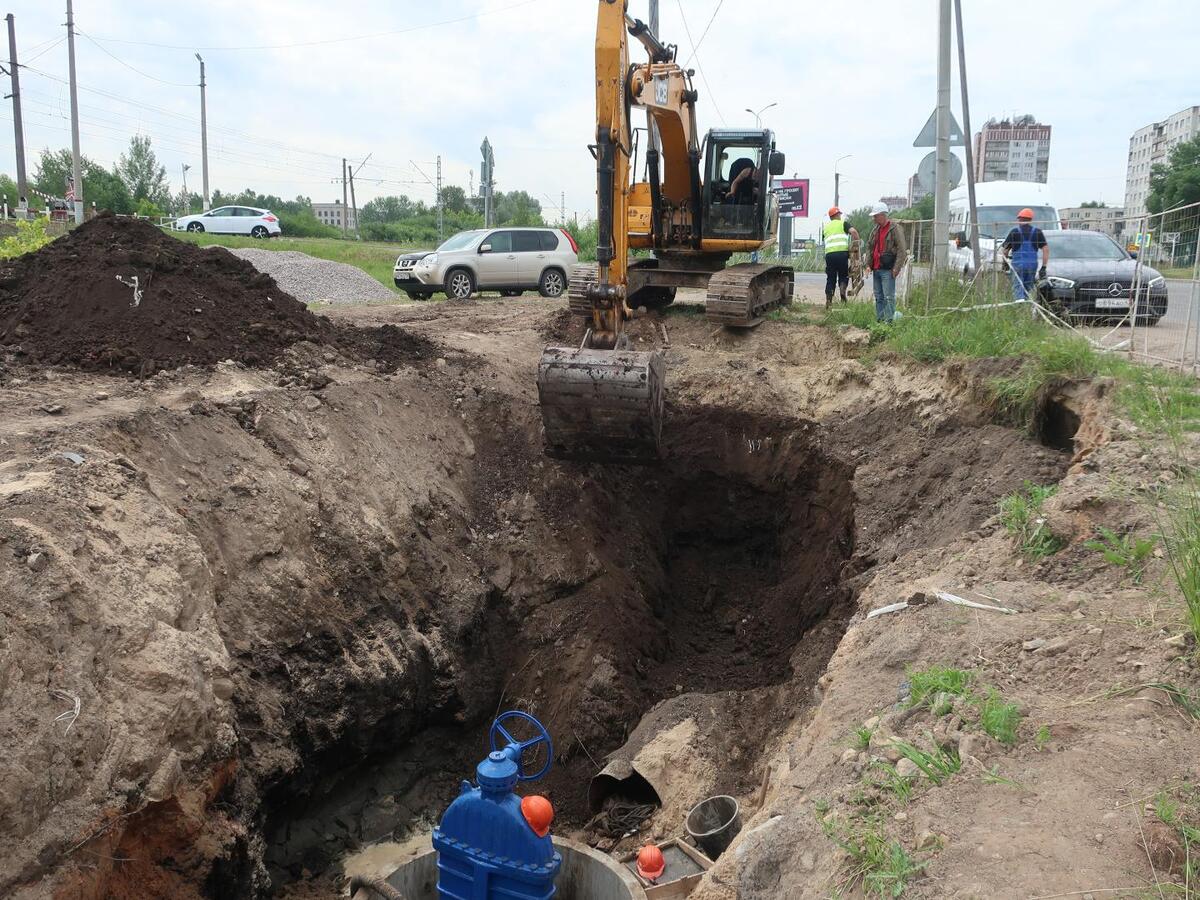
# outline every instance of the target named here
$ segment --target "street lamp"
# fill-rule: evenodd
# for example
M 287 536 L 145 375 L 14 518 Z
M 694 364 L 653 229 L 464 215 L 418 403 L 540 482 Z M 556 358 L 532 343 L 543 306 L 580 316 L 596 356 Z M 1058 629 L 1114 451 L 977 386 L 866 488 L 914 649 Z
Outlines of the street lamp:
M 761 128 L 761 114 L 767 110 L 778 105 L 777 101 L 763 107 L 757 112 L 747 107 L 744 111 L 751 113 L 755 118 L 756 128 Z
M 846 154 L 836 160 L 834 168 L 834 180 L 835 184 L 834 197 L 834 207 L 840 207 L 840 176 L 838 172 L 838 166 L 842 160 L 853 157 L 853 154 Z

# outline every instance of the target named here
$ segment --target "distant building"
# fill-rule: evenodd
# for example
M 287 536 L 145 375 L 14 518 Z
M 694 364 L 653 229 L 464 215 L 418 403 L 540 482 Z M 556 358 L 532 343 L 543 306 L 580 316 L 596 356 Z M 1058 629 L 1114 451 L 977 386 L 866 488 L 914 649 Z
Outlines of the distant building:
M 343 228 L 343 217 L 346 212 L 346 228 L 353 230 L 356 226 L 353 210 L 347 210 L 339 200 L 332 203 L 312 203 L 312 214 L 322 223 L 339 229 Z
M 911 205 L 908 199 L 904 196 L 896 195 L 886 196 L 880 198 L 880 202 L 888 206 L 890 211 L 896 211 L 904 209 Z
M 915 205 L 922 199 L 932 193 L 932 192 L 923 186 L 917 174 L 914 174 L 908 179 L 907 188 L 908 193 L 906 206 L 910 207 Z
M 1193 106 L 1180 111 L 1160 122 L 1153 123 L 1135 131 L 1130 139 L 1128 156 L 1125 198 L 1125 211 L 1131 219 L 1146 215 L 1146 202 L 1149 192 L 1149 175 L 1154 164 L 1166 162 L 1171 150 L 1175 145 L 1195 138 L 1200 132 L 1200 106 Z
M 1033 116 L 1026 115 L 1012 119 L 996 120 L 991 118 L 973 138 L 975 182 L 1006 181 L 1047 182 L 1051 134 L 1051 126 L 1037 123 Z
M 1071 229 L 1099 231 L 1118 240 L 1124 231 L 1125 217 L 1125 210 L 1121 208 L 1107 207 L 1075 207 L 1059 209 L 1061 223 L 1064 228 Z

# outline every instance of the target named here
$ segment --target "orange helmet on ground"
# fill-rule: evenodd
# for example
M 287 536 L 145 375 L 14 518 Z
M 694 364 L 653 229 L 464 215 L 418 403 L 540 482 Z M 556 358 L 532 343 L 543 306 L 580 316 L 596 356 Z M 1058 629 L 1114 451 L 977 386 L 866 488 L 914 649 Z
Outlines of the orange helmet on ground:
M 831 219 L 835 216 L 840 214 L 841 210 L 836 206 L 832 206 L 828 211 L 828 215 Z
M 1034 216 L 1032 209 L 1028 208 L 1024 208 L 1018 213 L 1017 218 L 1020 220 L 1033 220 Z
M 521 798 L 521 810 L 525 819 L 536 835 L 544 838 L 549 832 L 551 823 L 554 817 L 554 813 L 552 805 L 548 799 L 539 795 L 532 795 Z
M 637 856 L 637 869 L 640 876 L 647 880 L 652 881 L 662 876 L 665 869 L 665 859 L 661 851 L 656 845 L 648 844 L 640 849 Z

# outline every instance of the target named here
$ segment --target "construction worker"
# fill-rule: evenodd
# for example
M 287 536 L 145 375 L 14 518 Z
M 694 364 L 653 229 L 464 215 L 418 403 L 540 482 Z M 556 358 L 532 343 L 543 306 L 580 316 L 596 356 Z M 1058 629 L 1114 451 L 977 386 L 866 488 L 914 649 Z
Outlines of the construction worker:
M 825 250 L 826 278 L 825 295 L 827 308 L 831 308 L 835 284 L 840 288 L 840 295 L 842 302 L 847 302 L 847 291 L 850 275 L 850 253 L 852 246 L 857 247 L 860 235 L 854 227 L 845 222 L 842 212 L 837 206 L 832 206 L 828 212 L 830 221 L 823 226 Z
M 1022 300 L 1030 297 L 1035 281 L 1045 278 L 1050 255 L 1049 247 L 1042 230 L 1031 224 L 1035 213 L 1029 208 L 1024 208 L 1017 215 L 1017 226 L 1010 230 L 1003 243 L 1001 249 L 1011 274 L 1014 299 Z M 1040 272 L 1037 266 L 1039 251 L 1042 259 Z
M 876 203 L 870 210 L 874 224 L 864 251 L 864 267 L 872 271 L 872 276 L 877 322 L 891 323 L 895 316 L 896 279 L 907 260 L 908 249 L 902 230 L 890 220 L 888 207 L 882 203 Z

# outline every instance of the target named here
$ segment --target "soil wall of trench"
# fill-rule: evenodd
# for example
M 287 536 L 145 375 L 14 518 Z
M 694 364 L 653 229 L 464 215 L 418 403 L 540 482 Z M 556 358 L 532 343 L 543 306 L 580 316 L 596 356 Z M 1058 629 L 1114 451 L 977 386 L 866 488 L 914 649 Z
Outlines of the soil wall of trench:
M 667 459 L 661 467 L 632 469 L 552 463 L 541 457 L 536 409 L 520 386 L 477 360 L 454 353 L 383 376 L 326 365 L 332 381 L 314 393 L 229 366 L 200 382 L 164 386 L 158 409 L 85 419 L 18 437 L 13 462 L 0 467 L 0 594 L 8 598 L 0 622 L 0 739 L 0 893 L 17 897 L 248 897 L 328 867 L 342 851 L 378 839 L 445 802 L 480 756 L 482 729 L 499 708 L 515 706 L 538 714 L 556 737 L 558 765 L 546 788 L 565 822 L 586 818 L 586 782 L 603 756 L 626 741 L 644 715 L 708 696 L 735 696 L 741 718 L 726 729 L 725 768 L 705 784 L 748 791 L 777 724 L 798 712 L 838 640 L 862 572 L 909 547 L 945 541 L 990 516 L 996 499 L 1030 477 L 1050 482 L 1064 471 L 1067 455 L 989 421 L 966 400 L 868 398 L 819 424 L 786 415 L 689 405 L 669 411 Z

